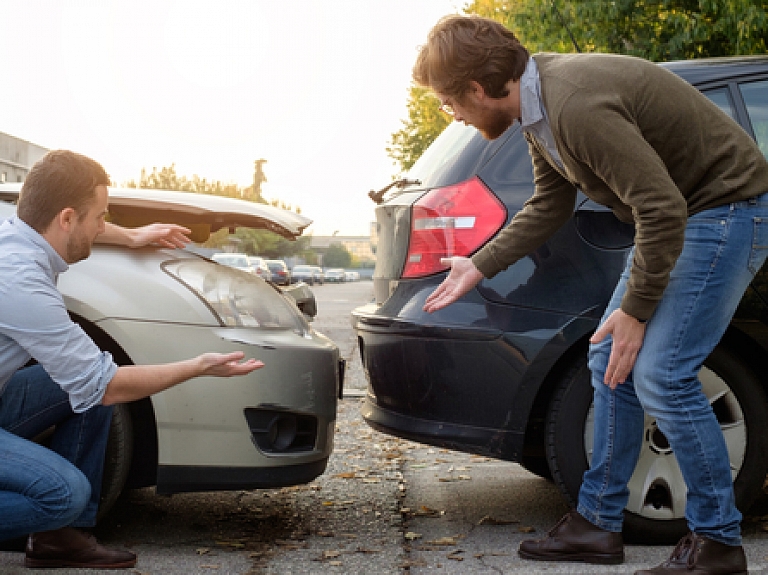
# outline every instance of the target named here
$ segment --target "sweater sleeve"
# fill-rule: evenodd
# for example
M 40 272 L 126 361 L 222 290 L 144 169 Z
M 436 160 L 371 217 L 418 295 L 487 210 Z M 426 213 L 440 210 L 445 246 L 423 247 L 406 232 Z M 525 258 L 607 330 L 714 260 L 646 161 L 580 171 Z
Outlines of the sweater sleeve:
M 621 304 L 621 310 L 643 321 L 651 317 L 668 283 L 670 274 L 682 250 L 687 219 L 687 204 L 685 198 L 672 179 L 663 161 L 644 137 L 637 123 L 618 97 L 593 92 L 570 98 L 563 108 L 558 121 L 559 136 L 570 157 L 585 165 L 599 178 L 631 209 L 636 226 L 634 255 L 626 293 Z
M 485 277 L 490 278 L 538 248 L 572 216 L 576 198 L 576 188 L 556 170 L 552 166 L 535 143 L 529 139 L 529 148 L 533 162 L 535 189 L 533 196 L 526 201 L 522 208 L 499 234 L 472 257 L 472 261 Z

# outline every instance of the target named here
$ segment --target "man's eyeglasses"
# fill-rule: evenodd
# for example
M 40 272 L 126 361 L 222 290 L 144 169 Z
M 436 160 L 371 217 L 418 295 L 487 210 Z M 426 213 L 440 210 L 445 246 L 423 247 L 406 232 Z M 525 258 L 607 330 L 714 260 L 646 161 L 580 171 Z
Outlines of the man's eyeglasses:
M 439 105 L 439 110 L 448 115 L 452 117 L 454 117 L 456 113 L 455 110 L 452 105 L 445 103 L 441 103 L 440 107 Z

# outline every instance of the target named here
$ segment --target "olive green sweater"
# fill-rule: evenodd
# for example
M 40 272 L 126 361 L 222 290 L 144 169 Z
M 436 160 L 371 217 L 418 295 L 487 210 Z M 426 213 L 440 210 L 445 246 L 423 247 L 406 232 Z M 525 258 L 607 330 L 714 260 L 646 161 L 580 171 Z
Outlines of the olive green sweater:
M 649 319 L 658 304 L 683 245 L 687 216 L 708 209 L 768 192 L 768 162 L 746 132 L 699 91 L 668 70 L 639 58 L 597 54 L 538 54 L 534 56 L 540 74 L 542 98 L 564 170 L 551 159 L 544 146 L 528 138 L 534 169 L 535 193 L 503 231 L 471 258 L 485 277 L 491 277 L 536 249 L 573 215 L 577 187 L 592 200 L 610 207 L 619 219 L 636 225 L 634 260 L 621 310 L 639 319 Z

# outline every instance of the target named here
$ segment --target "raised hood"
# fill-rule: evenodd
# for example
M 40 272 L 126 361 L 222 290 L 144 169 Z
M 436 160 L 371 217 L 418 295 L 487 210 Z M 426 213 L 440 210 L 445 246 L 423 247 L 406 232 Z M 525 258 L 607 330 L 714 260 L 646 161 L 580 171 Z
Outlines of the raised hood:
M 294 239 L 302 234 L 303 230 L 312 223 L 311 219 L 293 212 L 271 206 L 228 197 L 205 194 L 163 190 L 130 188 L 109 188 L 109 221 L 127 227 L 135 227 L 155 222 L 174 223 L 192 228 L 193 241 L 205 241 L 210 233 L 226 227 L 232 230 L 238 227 L 269 230 L 289 239 Z M 22 184 L 0 184 L 0 200 L 17 201 Z

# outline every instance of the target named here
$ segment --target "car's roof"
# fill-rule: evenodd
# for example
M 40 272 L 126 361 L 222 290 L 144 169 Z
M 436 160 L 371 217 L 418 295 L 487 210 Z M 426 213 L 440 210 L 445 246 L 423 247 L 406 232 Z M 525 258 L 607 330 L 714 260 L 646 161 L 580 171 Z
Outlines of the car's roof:
M 133 227 L 159 221 L 184 225 L 190 227 L 195 235 L 206 234 L 224 228 L 233 229 L 239 227 L 267 229 L 289 239 L 296 239 L 313 220 L 299 214 L 268 205 L 227 197 L 176 191 L 132 188 L 111 188 L 109 190 L 109 209 L 111 221 L 129 227 Z M 22 184 L 0 184 L 0 200 L 16 201 Z M 197 242 L 203 240 L 193 237 Z
M 661 64 L 694 85 L 717 81 L 726 78 L 738 78 L 742 76 L 764 73 L 768 74 L 768 55 L 756 55 L 754 56 L 736 56 L 687 60 L 666 62 Z

